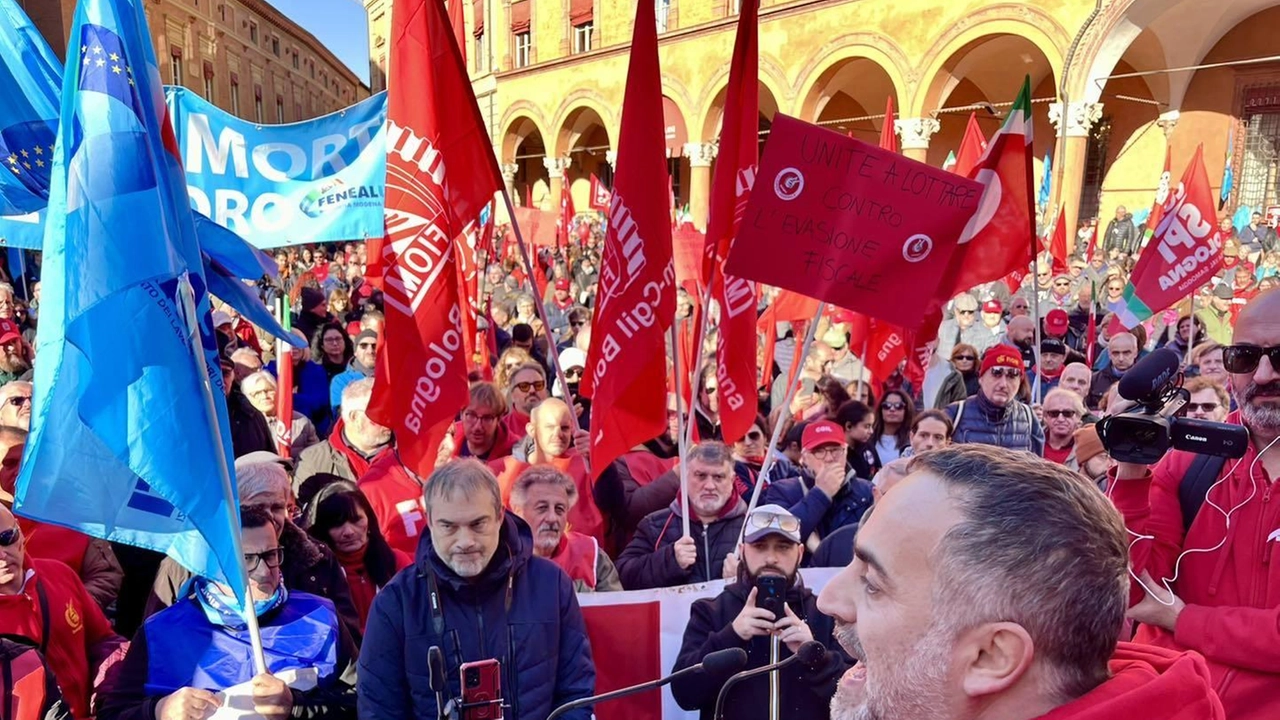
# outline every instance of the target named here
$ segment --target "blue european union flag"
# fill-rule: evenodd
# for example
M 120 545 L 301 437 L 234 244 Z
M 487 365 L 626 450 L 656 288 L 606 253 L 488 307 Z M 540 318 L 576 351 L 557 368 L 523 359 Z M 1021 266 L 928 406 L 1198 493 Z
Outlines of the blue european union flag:
M 20 215 L 40 210 L 47 202 L 57 121 L 62 70 L 47 44 L 14 0 L 0 0 L 0 167 L 0 216 Z
M 41 317 L 31 430 L 16 488 L 14 504 L 21 514 L 99 537 L 166 552 L 194 572 L 228 583 L 240 597 L 244 589 L 235 486 L 229 484 L 231 445 L 203 263 L 184 181 L 168 121 L 141 0 L 82 0 L 77 10 L 64 78 L 45 229 Z

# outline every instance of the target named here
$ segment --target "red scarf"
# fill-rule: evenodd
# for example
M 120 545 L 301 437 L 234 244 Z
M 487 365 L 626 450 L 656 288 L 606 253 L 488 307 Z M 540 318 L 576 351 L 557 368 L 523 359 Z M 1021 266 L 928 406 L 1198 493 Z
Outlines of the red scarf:
M 362 628 L 367 619 L 370 608 L 377 592 L 377 588 L 366 571 L 364 565 L 364 556 L 366 549 L 355 553 L 334 552 L 344 571 L 353 603 L 358 613 Z
M 377 451 L 374 456 L 367 458 L 359 451 L 348 444 L 344 431 L 345 427 L 344 420 L 340 418 L 335 424 L 331 431 L 329 438 L 330 445 L 346 458 L 356 478 L 362 478 L 367 472 L 371 464 L 377 460 L 388 448 Z

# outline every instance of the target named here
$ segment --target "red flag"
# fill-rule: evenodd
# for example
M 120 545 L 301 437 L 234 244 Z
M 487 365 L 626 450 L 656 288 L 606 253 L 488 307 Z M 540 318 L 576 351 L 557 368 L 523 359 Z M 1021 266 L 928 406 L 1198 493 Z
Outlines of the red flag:
M 888 322 L 872 319 L 871 324 L 869 344 L 870 351 L 865 361 L 866 367 L 873 379 L 873 387 L 879 387 L 894 372 L 905 357 L 909 348 L 905 331 L 901 328 Z
M 1097 218 L 1090 222 L 1092 223 L 1091 232 L 1088 242 L 1086 252 L 1086 261 L 1091 263 L 1093 259 L 1098 239 L 1098 225 Z
M 754 182 L 758 159 L 758 57 L 757 28 L 758 0 L 746 0 L 741 6 L 727 89 L 718 156 L 711 192 L 711 207 L 704 261 L 703 280 L 711 283 L 712 297 L 721 309 L 716 355 L 720 418 L 724 441 L 733 443 L 742 438 L 751 428 L 758 412 L 757 357 L 758 336 L 756 330 L 758 292 L 755 282 L 723 273 L 723 263 L 734 241 Z
M 1002 279 L 1010 293 L 1017 293 L 1020 289 L 1025 279 L 1029 274 L 1029 268 L 1018 268 L 1011 272 Z
M 461 56 L 439 0 L 396 0 L 393 7 L 387 127 L 386 236 L 369 256 L 380 263 L 384 274 L 386 325 L 368 412 L 372 420 L 393 429 L 403 463 L 424 478 L 431 472 L 444 430 L 468 399 L 467 367 L 463 336 L 462 297 L 459 287 L 454 240 L 503 186 Z
M 597 304 L 586 370 L 581 384 L 582 395 L 593 398 L 594 407 L 609 410 L 591 413 L 592 472 L 597 474 L 635 445 L 660 435 L 666 427 L 666 397 L 655 390 L 664 387 L 666 375 L 666 333 L 675 317 L 674 262 L 667 200 L 658 191 L 666 174 L 665 139 L 655 14 L 651 5 L 637 4 L 617 151 L 619 168 L 609 211 L 598 285 Z
M 988 146 L 987 142 L 977 122 L 975 113 L 971 113 L 956 159 L 956 164 L 952 172 L 967 177 L 973 177 L 971 172 L 983 156 Z
M 1068 273 L 1068 258 L 1065 216 L 1065 205 L 1060 209 L 1049 246 L 1049 252 L 1052 258 L 1052 273 Z
M 1216 216 L 1216 202 L 1210 187 L 1203 161 L 1203 148 L 1201 144 L 1188 166 L 1177 188 L 1168 195 L 1162 208 L 1162 218 L 1151 241 L 1139 258 L 1125 290 L 1125 306 L 1116 313 L 1125 328 L 1131 328 L 1178 302 L 1199 288 L 1222 269 L 1222 239 L 1217 229 Z
M 466 67 L 467 55 L 466 51 L 467 45 L 465 33 L 465 26 L 463 10 L 463 4 L 464 0 L 447 0 L 449 21 L 453 31 L 456 45 L 460 53 L 463 64 L 464 72 Z
M 590 194 L 589 205 L 592 210 L 604 211 L 608 210 L 611 192 L 608 187 L 607 189 L 595 174 L 590 174 Z
M 806 296 L 780 288 L 773 301 L 757 321 L 757 333 L 763 335 L 764 358 L 760 368 L 759 382 L 762 386 L 770 374 L 774 359 L 777 338 L 776 333 L 776 324 L 782 322 L 792 323 L 811 320 L 817 311 L 820 302 Z
M 567 179 L 567 177 L 562 190 L 560 209 L 560 216 L 557 223 L 559 240 L 567 250 L 570 243 L 570 231 L 573 219 L 576 217 L 576 211 Z
M 477 369 L 479 360 L 478 315 L 480 306 L 479 289 L 479 280 L 483 270 L 480 266 L 479 247 L 480 229 L 477 222 L 469 223 L 455 246 L 457 260 L 455 264 L 460 291 L 462 325 L 465 355 L 467 360 L 468 370 Z
M 897 138 L 895 128 L 895 109 L 892 95 L 890 95 L 887 100 L 886 114 L 882 125 L 879 144 L 880 147 L 891 152 L 898 152 L 897 143 Z
M 292 348 L 283 339 L 276 339 L 276 365 L 277 379 L 276 416 L 280 423 L 276 437 L 277 453 L 283 457 L 291 457 L 292 449 L 292 427 L 294 386 Z M 282 299 L 281 323 L 284 329 L 291 330 L 290 306 L 289 299 L 286 294 Z

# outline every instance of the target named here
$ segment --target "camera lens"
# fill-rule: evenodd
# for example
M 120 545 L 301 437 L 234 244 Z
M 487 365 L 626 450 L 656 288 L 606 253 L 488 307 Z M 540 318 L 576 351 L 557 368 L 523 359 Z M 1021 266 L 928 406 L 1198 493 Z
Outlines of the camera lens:
M 469 668 L 464 675 L 466 675 L 465 680 L 468 687 L 477 687 L 480 683 L 480 674 L 478 669 L 473 668 Z

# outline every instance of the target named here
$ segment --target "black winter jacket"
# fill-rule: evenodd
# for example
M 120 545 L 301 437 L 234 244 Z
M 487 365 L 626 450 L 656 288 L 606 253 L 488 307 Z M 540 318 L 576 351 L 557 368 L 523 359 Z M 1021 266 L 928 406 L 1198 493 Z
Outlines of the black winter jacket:
M 787 593 L 787 606 L 808 624 L 814 638 L 827 648 L 822 658 L 812 666 L 795 664 L 782 671 L 780 678 L 780 717 L 821 720 L 829 717 L 829 704 L 841 676 L 853 663 L 833 639 L 834 620 L 818 611 L 816 596 L 799 581 Z M 748 662 L 744 669 L 759 668 L 769 663 L 769 639 L 759 636 L 743 642 L 731 625 L 745 605 L 751 587 L 739 581 L 726 586 L 718 597 L 694 601 L 674 671 L 694 665 L 710 652 L 735 647 L 748 651 Z M 672 682 L 672 693 L 678 704 L 686 710 L 700 710 L 701 720 L 712 720 L 716 699 L 729 675 L 711 676 L 704 671 Z M 724 701 L 724 717 L 736 720 L 763 720 L 769 717 L 768 675 L 762 675 L 736 684 Z M 784 659 L 793 654 L 782 644 L 779 658 Z
M 697 546 L 697 561 L 686 570 L 680 568 L 675 559 L 674 543 L 681 538 L 683 531 L 679 500 L 672 501 L 668 508 L 651 513 L 641 521 L 633 538 L 615 561 L 624 588 L 628 590 L 667 587 L 704 582 L 722 578 L 724 558 L 735 551 L 745 518 L 746 504 L 736 495 L 730 500 L 735 503 L 734 508 L 709 525 L 705 525 L 695 518 L 691 518 L 690 527 L 691 535 Z

